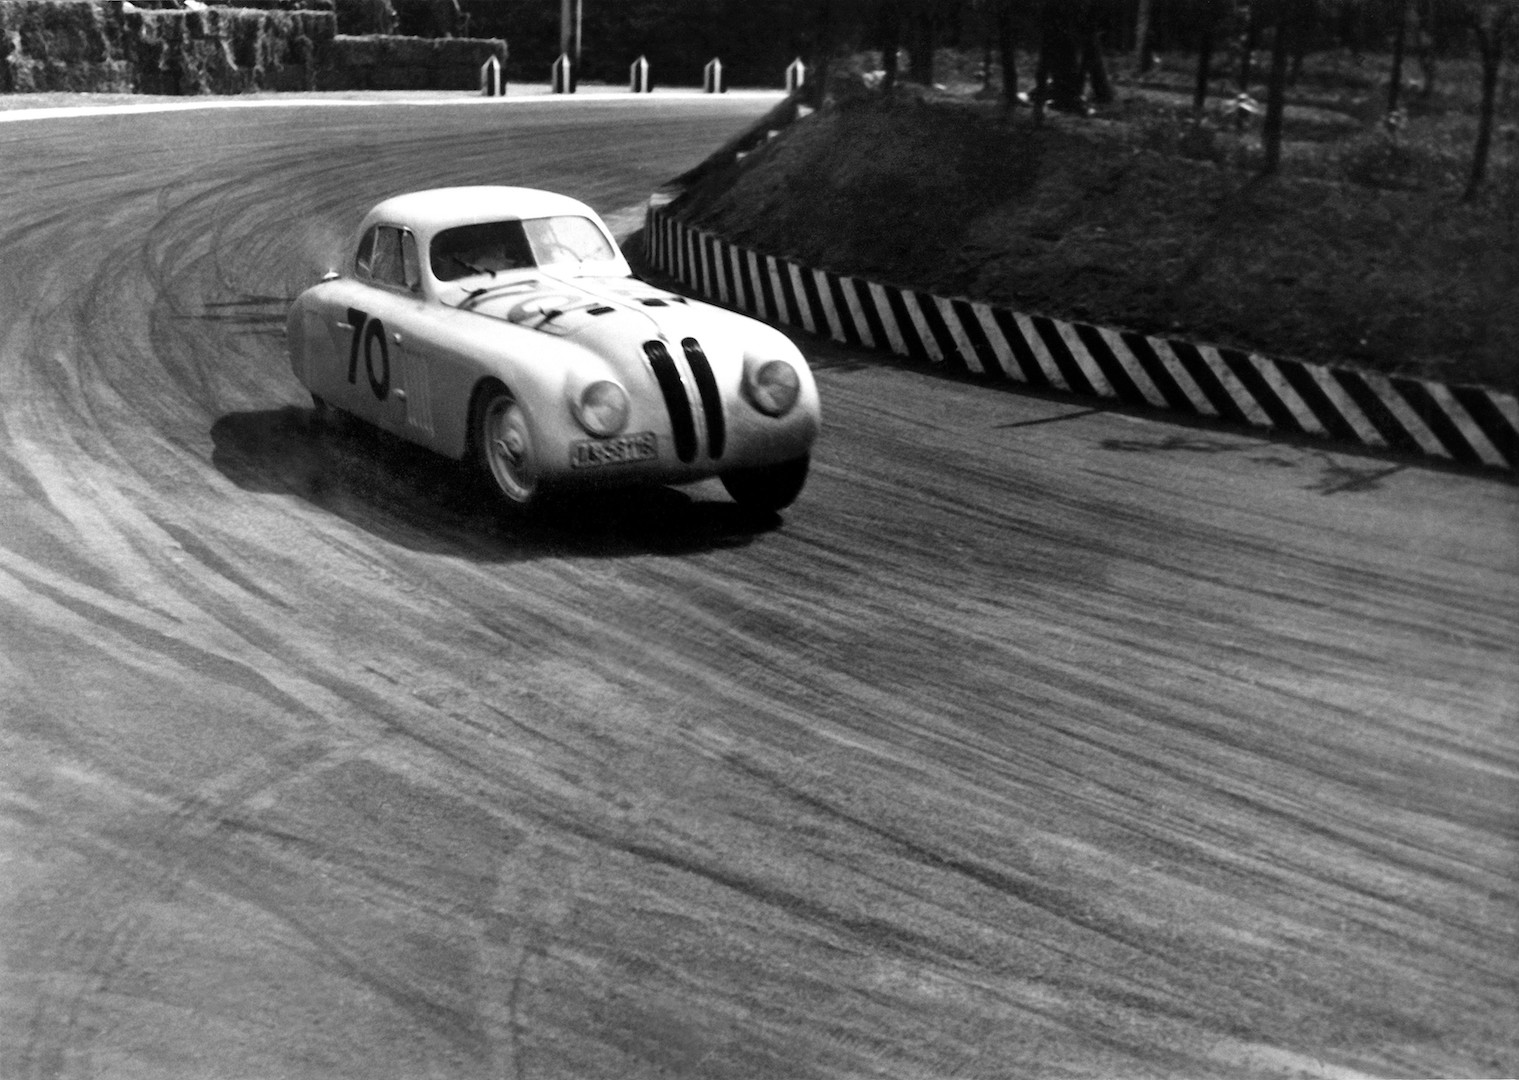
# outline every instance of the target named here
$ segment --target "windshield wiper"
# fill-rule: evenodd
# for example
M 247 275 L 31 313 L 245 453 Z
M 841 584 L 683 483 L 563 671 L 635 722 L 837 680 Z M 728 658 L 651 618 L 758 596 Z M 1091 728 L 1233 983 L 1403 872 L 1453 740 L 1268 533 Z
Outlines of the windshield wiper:
M 478 267 L 468 262 L 456 254 L 448 253 L 445 258 L 455 263 L 470 273 L 475 275 L 487 273 L 493 278 L 496 276 L 497 271 L 493 269 L 489 269 Z

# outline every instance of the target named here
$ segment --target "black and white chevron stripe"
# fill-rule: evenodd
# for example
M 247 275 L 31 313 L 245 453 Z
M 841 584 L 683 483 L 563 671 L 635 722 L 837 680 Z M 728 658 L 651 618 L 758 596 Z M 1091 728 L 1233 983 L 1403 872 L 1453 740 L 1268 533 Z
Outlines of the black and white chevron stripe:
M 1252 353 L 1025 314 L 961 298 L 949 298 L 806 267 L 734 245 L 713 234 L 688 227 L 654 199 L 646 215 L 645 248 L 649 264 L 707 298 L 771 321 L 794 325 L 835 340 L 943 364 L 950 368 L 1081 395 L 1112 399 L 1242 424 L 1445 459 L 1472 466 L 1519 470 L 1519 401 L 1499 391 L 1270 358 Z

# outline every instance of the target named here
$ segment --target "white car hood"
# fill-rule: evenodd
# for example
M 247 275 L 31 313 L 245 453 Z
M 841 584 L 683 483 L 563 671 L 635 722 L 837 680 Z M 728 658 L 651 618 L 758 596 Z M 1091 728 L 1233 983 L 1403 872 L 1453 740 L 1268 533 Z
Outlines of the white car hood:
M 610 336 L 621 341 L 658 339 L 711 330 L 711 318 L 696 314 L 707 305 L 693 305 L 684 298 L 632 278 L 582 277 L 560 277 L 541 274 L 486 289 L 474 297 L 460 296 L 458 308 L 562 338 L 579 339 L 592 346 Z

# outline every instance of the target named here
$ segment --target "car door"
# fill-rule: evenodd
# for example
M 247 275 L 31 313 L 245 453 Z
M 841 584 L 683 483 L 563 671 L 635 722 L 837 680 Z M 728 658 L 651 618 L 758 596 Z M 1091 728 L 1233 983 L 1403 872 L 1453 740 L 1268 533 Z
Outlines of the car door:
M 422 397 L 426 402 L 425 379 L 419 380 L 419 352 L 414 330 L 422 320 L 421 274 L 415 238 L 407 228 L 379 223 L 361 241 L 355 265 L 355 279 L 370 286 L 358 294 L 359 303 L 339 312 L 333 326 L 346 350 L 346 384 L 335 402 L 363 419 L 401 435 L 417 437 L 408 422 L 411 411 L 409 399 L 415 383 L 423 382 Z

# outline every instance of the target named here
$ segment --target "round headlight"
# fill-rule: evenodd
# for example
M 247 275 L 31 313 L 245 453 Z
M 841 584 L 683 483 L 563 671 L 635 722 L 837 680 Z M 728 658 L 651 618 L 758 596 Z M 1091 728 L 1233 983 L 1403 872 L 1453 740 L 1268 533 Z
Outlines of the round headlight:
M 800 379 L 795 369 L 786 361 L 772 360 L 760 364 L 751 369 L 748 383 L 749 399 L 760 412 L 777 418 L 790 411 L 796 403 L 800 392 Z
M 602 380 L 591 384 L 582 391 L 575 411 L 578 422 L 589 433 L 598 437 L 608 437 L 620 433 L 627 425 L 629 413 L 629 402 L 625 391 L 616 383 Z

